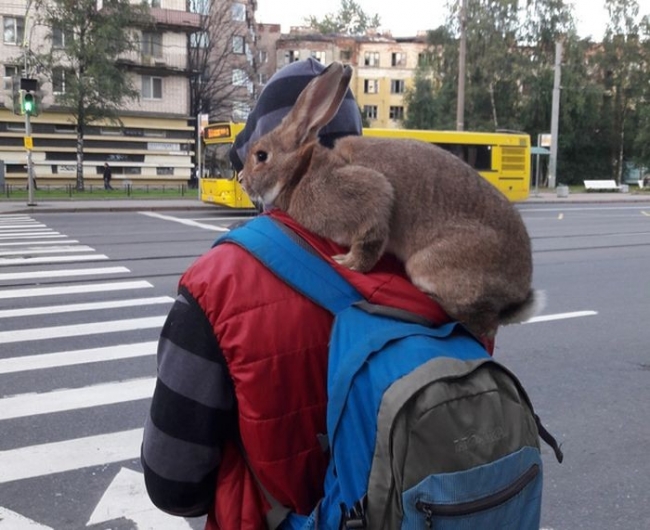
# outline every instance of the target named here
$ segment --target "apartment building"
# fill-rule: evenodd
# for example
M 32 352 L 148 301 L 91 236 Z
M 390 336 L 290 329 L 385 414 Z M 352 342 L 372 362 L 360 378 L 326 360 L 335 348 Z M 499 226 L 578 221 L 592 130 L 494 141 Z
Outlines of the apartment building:
M 189 50 L 202 30 L 206 11 L 212 9 L 215 2 L 226 3 L 233 19 L 249 29 L 256 0 L 147 0 L 154 26 L 133 27 L 140 43 L 139 50 L 122 55 L 118 61 L 128 73 L 139 94 L 138 99 L 125 101 L 119 113 L 121 125 L 109 122 L 92 123 L 86 129 L 84 137 L 84 179 L 87 185 L 101 185 L 103 163 L 108 161 L 113 169 L 114 183 L 127 182 L 134 185 L 186 183 L 190 178 L 194 165 L 196 126 L 192 113 L 190 81 L 194 75 L 189 59 Z M 49 79 L 41 78 L 36 71 L 25 71 L 24 52 L 40 53 L 60 44 L 66 36 L 44 25 L 32 1 L 15 0 L 10 3 L 0 3 L 0 21 L 3 32 L 0 42 L 0 75 L 4 77 L 37 77 L 41 82 L 42 98 L 40 115 L 31 119 L 33 144 L 32 159 L 39 186 L 74 183 L 76 168 L 76 133 L 70 113 L 56 104 L 55 94 L 65 92 L 65 68 L 55 69 Z M 22 185 L 27 179 L 26 153 L 23 146 L 25 132 L 24 117 L 13 114 L 9 85 L 5 79 L 4 101 L 0 96 L 0 161 L 4 162 L 6 182 Z M 229 82 L 234 83 L 232 68 L 227 74 Z M 233 53 L 239 44 L 233 39 Z M 129 0 L 136 4 L 142 0 Z
M 406 114 L 404 96 L 406 89 L 410 86 L 421 55 L 426 51 L 426 35 L 420 34 L 411 38 L 394 38 L 390 35 L 372 34 L 361 36 L 327 35 L 315 34 L 306 28 L 291 28 L 290 33 L 277 35 L 276 39 L 269 39 L 259 43 L 260 50 L 265 49 L 267 55 L 275 55 L 276 69 L 295 61 L 313 57 L 324 64 L 328 64 L 335 60 L 349 64 L 354 68 L 351 86 L 360 107 L 370 127 L 383 128 L 400 128 Z M 258 34 L 264 33 L 265 25 L 259 24 Z

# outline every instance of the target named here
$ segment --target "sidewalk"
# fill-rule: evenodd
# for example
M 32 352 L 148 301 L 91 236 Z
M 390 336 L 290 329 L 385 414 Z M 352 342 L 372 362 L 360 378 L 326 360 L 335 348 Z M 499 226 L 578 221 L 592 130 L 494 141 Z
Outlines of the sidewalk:
M 25 201 L 0 200 L 0 214 L 71 212 L 147 211 L 197 210 L 225 214 L 230 213 L 235 214 L 242 211 L 203 203 L 196 198 L 187 198 L 183 199 L 110 199 L 88 200 L 71 200 L 65 199 L 40 201 L 34 206 L 28 206 Z M 574 193 L 565 198 L 558 198 L 554 192 L 545 191 L 536 193 L 532 191 L 529 199 L 521 204 L 549 204 L 604 203 L 650 203 L 650 194 L 592 192 L 588 193 Z

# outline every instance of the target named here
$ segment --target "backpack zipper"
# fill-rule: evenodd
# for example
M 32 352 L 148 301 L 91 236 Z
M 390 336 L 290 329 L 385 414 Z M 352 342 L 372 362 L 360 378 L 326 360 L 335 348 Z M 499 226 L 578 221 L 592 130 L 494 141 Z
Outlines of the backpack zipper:
M 539 473 L 540 469 L 538 464 L 534 464 L 514 482 L 498 492 L 476 500 L 455 504 L 437 504 L 419 500 L 415 503 L 415 508 L 426 515 L 427 528 L 432 528 L 432 518 L 436 516 L 449 517 L 458 516 L 462 516 L 486 510 L 507 502 L 525 488 L 528 484 L 534 480 Z

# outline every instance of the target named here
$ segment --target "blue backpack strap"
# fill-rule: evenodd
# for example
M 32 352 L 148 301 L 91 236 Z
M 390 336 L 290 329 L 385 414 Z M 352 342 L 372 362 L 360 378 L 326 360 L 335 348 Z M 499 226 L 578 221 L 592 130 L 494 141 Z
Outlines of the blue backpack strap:
M 362 295 L 320 256 L 299 244 L 299 236 L 290 237 L 288 230 L 268 216 L 259 216 L 225 234 L 216 241 L 215 245 L 227 242 L 235 243 L 245 249 L 253 255 L 278 277 L 311 300 L 333 313 L 337 314 L 356 302 L 363 300 Z

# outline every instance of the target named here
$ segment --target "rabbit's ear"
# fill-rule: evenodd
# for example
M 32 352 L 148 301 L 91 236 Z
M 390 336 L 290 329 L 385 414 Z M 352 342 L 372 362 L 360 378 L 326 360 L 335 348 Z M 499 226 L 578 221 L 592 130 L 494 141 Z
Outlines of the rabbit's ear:
M 284 132 L 295 141 L 297 146 L 316 140 L 319 131 L 333 119 L 345 97 L 350 81 L 352 73 L 351 68 L 338 62 L 333 62 L 324 71 L 310 82 L 301 93 L 289 114 L 283 120 Z

